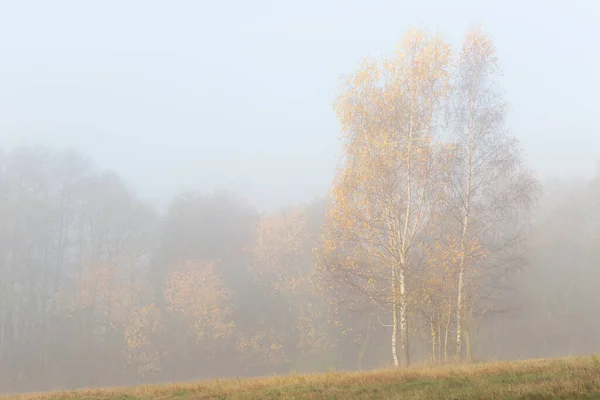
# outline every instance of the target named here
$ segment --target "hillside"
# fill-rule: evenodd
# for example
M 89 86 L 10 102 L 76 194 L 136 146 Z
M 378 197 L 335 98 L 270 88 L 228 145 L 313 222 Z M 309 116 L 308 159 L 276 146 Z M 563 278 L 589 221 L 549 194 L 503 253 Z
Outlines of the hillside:
M 415 368 L 399 371 L 390 370 L 358 373 L 330 373 L 314 375 L 293 375 L 282 377 L 236 380 L 216 380 L 182 384 L 143 386 L 131 388 L 97 389 L 1 397 L 2 400 L 17 399 L 87 399 L 132 399 L 303 399 L 497 399 L 600 399 L 600 359 L 595 356 L 586 357 L 508 362 L 502 363 L 439 367 L 423 369 Z

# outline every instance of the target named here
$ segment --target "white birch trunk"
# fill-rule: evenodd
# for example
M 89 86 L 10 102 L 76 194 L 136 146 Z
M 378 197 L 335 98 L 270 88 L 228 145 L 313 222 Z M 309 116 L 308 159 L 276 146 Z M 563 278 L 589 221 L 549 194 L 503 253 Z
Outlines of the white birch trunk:
M 395 367 L 399 367 L 399 361 L 397 349 L 398 325 L 397 299 L 396 278 L 396 268 L 394 265 L 392 268 L 392 321 L 392 353 L 394 365 Z
M 475 95 L 471 92 L 471 98 L 469 114 L 469 135 L 467 145 L 467 175 L 466 190 L 464 204 L 464 214 L 462 222 L 461 239 L 460 249 L 458 285 L 457 301 L 456 320 L 457 327 L 456 332 L 456 357 L 459 361 L 462 356 L 463 328 L 464 288 L 466 255 L 468 244 L 468 233 L 472 191 L 473 158 L 474 130 L 473 121 L 475 110 Z

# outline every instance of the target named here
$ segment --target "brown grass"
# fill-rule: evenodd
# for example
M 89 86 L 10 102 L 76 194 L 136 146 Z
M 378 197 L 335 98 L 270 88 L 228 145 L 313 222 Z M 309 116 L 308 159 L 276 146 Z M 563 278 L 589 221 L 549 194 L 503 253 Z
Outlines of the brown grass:
M 162 399 L 188 400 L 197 399 L 496 399 L 600 399 L 600 360 L 595 356 L 572 358 L 507 362 L 502 363 L 435 367 L 431 368 L 412 368 L 401 370 L 387 370 L 359 373 L 332 373 L 238 380 L 233 379 L 181 384 L 140 386 L 131 388 L 94 389 L 0 397 L 1 400 L 16 399 L 42 399 L 46 400 L 71 399 L 101 399 L 105 400 Z

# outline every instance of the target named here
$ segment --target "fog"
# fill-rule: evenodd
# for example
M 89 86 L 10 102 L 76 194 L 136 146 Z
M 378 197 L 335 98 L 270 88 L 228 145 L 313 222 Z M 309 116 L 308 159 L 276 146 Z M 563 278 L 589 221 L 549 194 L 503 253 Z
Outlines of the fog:
M 390 1 L 271 2 L 259 0 L 222 2 L 30 2 L 4 1 L 0 6 L 0 372 L 0 393 L 166 382 L 209 378 L 388 367 L 398 360 L 390 348 L 397 303 L 400 320 L 406 307 L 410 325 L 395 336 L 411 338 L 402 363 L 423 364 L 579 355 L 600 352 L 599 292 L 600 186 L 600 123 L 594 112 L 600 85 L 597 71 L 600 6 L 594 2 L 423 1 L 416 5 Z M 472 226 L 449 217 L 466 203 L 462 197 L 427 201 L 432 223 L 422 220 L 420 211 L 406 220 L 415 226 L 409 251 L 400 245 L 398 271 L 407 274 L 408 294 L 399 300 L 379 256 L 373 256 L 377 232 L 339 233 L 353 222 L 344 199 L 352 199 L 351 183 L 340 184 L 344 163 L 344 131 L 363 131 L 354 119 L 364 92 L 340 84 L 360 68 L 363 57 L 389 57 L 412 26 L 438 33 L 459 53 L 467 31 L 478 24 L 493 42 L 501 71 L 498 83 L 507 106 L 500 128 L 483 128 L 516 138 L 520 146 L 512 170 L 474 198 Z M 445 158 L 432 150 L 431 165 L 453 164 L 430 176 L 427 168 L 416 179 L 423 193 L 450 192 L 445 183 L 464 178 L 459 149 Z M 456 299 L 464 265 L 474 267 L 463 300 Z M 463 115 L 458 112 L 436 135 L 460 131 Z M 347 256 L 362 265 L 360 276 L 342 260 Z M 375 222 L 375 203 L 360 203 Z M 480 260 L 464 249 L 469 245 L 483 250 Z M 487 220 L 486 204 L 500 217 Z M 489 169 L 508 168 L 504 158 Z M 357 79 L 355 88 L 370 87 Z

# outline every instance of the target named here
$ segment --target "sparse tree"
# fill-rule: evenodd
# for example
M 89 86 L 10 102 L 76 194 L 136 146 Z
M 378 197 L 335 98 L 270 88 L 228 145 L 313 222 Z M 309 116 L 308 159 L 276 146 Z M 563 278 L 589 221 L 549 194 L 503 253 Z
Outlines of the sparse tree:
M 519 219 L 524 222 L 528 215 L 522 211 L 530 207 L 536 184 L 534 178 L 525 167 L 515 138 L 508 135 L 504 129 L 506 106 L 498 85 L 499 67 L 493 42 L 479 29 L 472 29 L 466 36 L 458 60 L 454 79 L 452 113 L 454 128 L 453 142 L 456 146 L 454 152 L 454 166 L 448 178 L 450 192 L 448 211 L 454 216 L 457 223 L 459 240 L 457 265 L 456 330 L 456 357 L 461 358 L 465 322 L 465 304 L 467 296 L 477 296 L 477 293 L 464 293 L 469 288 L 479 287 L 473 280 L 483 272 L 483 268 L 476 269 L 477 259 L 473 257 L 473 242 L 484 243 L 484 253 L 504 248 L 517 240 L 521 232 L 499 232 L 506 227 L 506 222 L 511 221 L 518 225 Z

